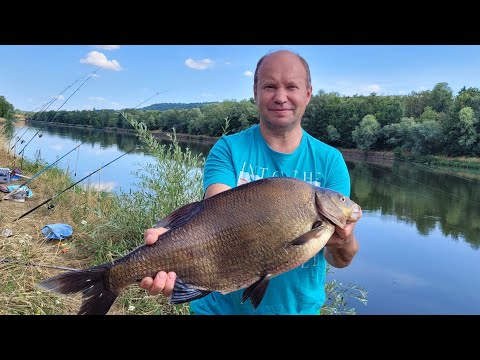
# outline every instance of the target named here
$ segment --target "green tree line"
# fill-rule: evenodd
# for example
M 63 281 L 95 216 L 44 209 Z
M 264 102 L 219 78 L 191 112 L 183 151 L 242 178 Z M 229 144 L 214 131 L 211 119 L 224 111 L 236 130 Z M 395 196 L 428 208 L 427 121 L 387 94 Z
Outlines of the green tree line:
M 455 95 L 446 82 L 435 84 L 434 89 L 417 92 L 413 92 L 408 95 L 379 95 L 375 93 L 368 95 L 343 96 L 336 92 L 328 93 L 321 91 L 313 96 L 306 110 L 303 124 L 305 129 L 314 136 L 337 147 L 354 148 L 365 150 L 391 151 L 397 149 L 418 155 L 480 156 L 480 138 L 480 89 L 472 87 L 468 88 L 464 87 Z M 129 114 L 147 125 L 148 129 L 167 131 L 174 127 L 178 133 L 213 136 L 222 136 L 226 117 L 229 121 L 229 132 L 234 133 L 245 129 L 258 122 L 256 107 L 252 99 L 239 101 L 229 100 L 217 103 L 204 104 L 198 107 L 184 109 L 154 110 L 124 110 Z M 132 128 L 118 111 L 108 110 L 83 111 L 51 111 L 29 114 L 28 118 L 32 120 L 65 123 L 98 128 Z

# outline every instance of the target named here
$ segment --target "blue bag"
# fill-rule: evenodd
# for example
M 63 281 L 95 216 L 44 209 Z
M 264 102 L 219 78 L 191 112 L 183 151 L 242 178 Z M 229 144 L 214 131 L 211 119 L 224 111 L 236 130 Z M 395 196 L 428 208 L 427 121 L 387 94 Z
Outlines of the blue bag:
M 73 230 L 71 226 L 66 224 L 62 224 L 61 223 L 57 224 L 51 224 L 47 225 L 42 228 L 42 232 L 46 238 L 47 239 L 55 239 L 62 240 L 65 238 L 69 237 L 73 234 Z

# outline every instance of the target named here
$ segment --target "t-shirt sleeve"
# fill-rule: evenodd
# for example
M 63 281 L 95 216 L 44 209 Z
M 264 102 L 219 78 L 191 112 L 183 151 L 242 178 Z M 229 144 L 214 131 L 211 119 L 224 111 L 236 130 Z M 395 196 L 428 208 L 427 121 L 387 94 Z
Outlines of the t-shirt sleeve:
M 345 196 L 350 197 L 350 178 L 347 166 L 341 152 L 337 150 L 333 159 L 332 160 L 332 164 L 325 187 L 339 192 Z
M 204 193 L 210 185 L 217 183 L 221 183 L 234 188 L 236 185 L 236 180 L 232 157 L 231 149 L 225 137 L 221 137 L 212 148 L 206 160 L 204 168 L 203 185 Z

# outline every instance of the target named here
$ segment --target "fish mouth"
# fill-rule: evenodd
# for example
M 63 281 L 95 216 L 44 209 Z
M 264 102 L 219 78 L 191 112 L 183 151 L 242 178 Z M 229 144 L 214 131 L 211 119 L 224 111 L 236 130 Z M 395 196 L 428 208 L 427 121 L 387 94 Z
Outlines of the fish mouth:
M 357 204 L 356 203 L 353 207 L 353 209 L 351 215 L 349 219 L 349 221 L 356 221 L 360 219 L 362 215 L 361 207 Z

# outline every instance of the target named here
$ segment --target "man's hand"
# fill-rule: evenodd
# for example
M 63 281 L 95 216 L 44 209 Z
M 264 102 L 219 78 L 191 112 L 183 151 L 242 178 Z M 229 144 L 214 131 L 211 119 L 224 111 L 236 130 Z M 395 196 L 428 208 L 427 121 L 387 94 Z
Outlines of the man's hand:
M 328 241 L 327 244 L 329 246 L 344 247 L 349 241 L 348 239 L 350 238 L 353 232 L 353 230 L 356 224 L 356 222 L 347 222 L 346 228 L 342 229 L 341 227 L 337 226 L 336 225 L 336 229 L 334 233 Z
M 164 271 L 159 271 L 153 280 L 151 277 L 146 277 L 142 279 L 139 285 L 142 288 L 148 290 L 149 295 L 156 295 L 163 294 L 163 296 L 168 297 L 171 295 L 175 282 L 176 276 L 175 272 L 169 272 L 168 274 Z M 152 245 L 157 241 L 159 236 L 169 230 L 165 228 L 152 228 L 146 230 L 144 234 L 145 243 L 148 245 Z
M 329 264 L 335 267 L 340 268 L 348 266 L 351 262 L 358 251 L 359 247 L 358 242 L 353 233 L 354 228 L 358 220 L 353 222 L 348 222 L 345 228 L 343 229 L 337 225 L 335 232 L 327 242 L 324 253 L 325 257 Z M 357 219 L 361 219 L 362 214 L 360 209 L 360 214 Z

